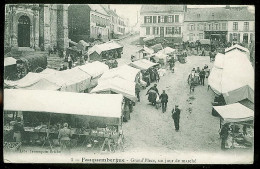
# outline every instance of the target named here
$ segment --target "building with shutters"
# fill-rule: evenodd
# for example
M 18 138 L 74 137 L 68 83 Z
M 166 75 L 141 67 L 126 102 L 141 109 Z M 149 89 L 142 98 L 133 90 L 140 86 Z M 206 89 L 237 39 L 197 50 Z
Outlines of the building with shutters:
M 96 39 L 101 39 L 105 41 L 109 39 L 110 29 L 110 16 L 102 6 L 103 5 L 97 4 L 73 4 L 69 6 L 68 11 L 68 21 L 69 33 L 69 37 L 72 41 L 77 42 L 80 40 L 83 40 L 87 42 L 91 42 L 95 40 Z
M 225 6 L 227 7 L 209 8 L 188 8 L 185 17 L 184 21 L 183 40 L 185 41 L 194 42 L 201 39 L 208 39 L 224 41 L 233 43 L 234 42 L 241 43 L 245 43 L 249 44 L 252 39 L 254 39 L 255 30 L 254 29 L 255 18 L 253 14 L 248 10 L 246 6 L 244 7 L 235 7 Z
M 5 47 L 26 47 L 36 49 L 40 49 L 47 50 L 49 46 L 55 46 L 59 49 L 62 50 L 68 47 L 68 24 L 67 20 L 68 15 L 67 11 L 68 7 L 67 5 L 57 4 L 7 4 L 5 7 Z
M 187 9 L 187 5 L 142 5 L 140 13 L 140 43 L 143 43 L 143 39 L 149 37 L 154 37 L 157 39 L 165 39 L 175 43 L 182 42 L 183 32 L 184 14 Z

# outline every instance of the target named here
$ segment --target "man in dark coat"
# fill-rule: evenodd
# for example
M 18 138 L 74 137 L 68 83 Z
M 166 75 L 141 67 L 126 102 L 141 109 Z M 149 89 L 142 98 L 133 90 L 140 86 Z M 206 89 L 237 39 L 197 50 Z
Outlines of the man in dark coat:
M 139 103 L 140 101 L 140 94 L 139 96 L 140 92 L 140 88 L 138 84 L 136 84 L 135 87 L 135 93 L 138 100 Z
M 221 149 L 224 150 L 227 148 L 225 146 L 226 142 L 226 141 L 228 137 L 228 132 L 229 130 L 228 123 L 227 123 L 223 125 L 220 132 L 221 142 Z
M 161 101 L 162 105 L 162 111 L 163 113 L 166 112 L 168 99 L 168 95 L 164 92 L 166 91 L 164 89 L 163 92 L 160 96 Z
M 203 68 L 202 71 L 201 70 L 199 74 L 200 78 L 200 84 L 204 86 L 205 72 Z
M 177 131 L 179 131 L 179 126 L 180 112 L 180 108 L 179 110 L 178 105 L 175 106 L 175 111 L 173 108 L 172 113 L 172 117 L 174 121 L 175 129 Z

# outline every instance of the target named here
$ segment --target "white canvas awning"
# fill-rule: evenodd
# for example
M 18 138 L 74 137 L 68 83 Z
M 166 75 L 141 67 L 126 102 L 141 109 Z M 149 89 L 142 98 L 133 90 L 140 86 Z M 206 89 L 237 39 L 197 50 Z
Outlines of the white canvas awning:
M 249 101 L 254 102 L 254 70 L 252 66 L 245 53 L 238 50 L 236 50 L 223 55 L 218 55 L 222 57 L 217 57 L 216 63 L 212 69 L 209 78 L 209 84 L 215 93 L 219 94 L 223 94 L 224 97 L 227 104 L 231 104 L 245 99 L 251 100 Z
M 213 106 L 213 107 L 219 114 L 224 120 L 224 122 L 238 122 L 245 121 L 254 120 L 254 111 L 246 107 L 239 103 L 233 103 L 235 104 L 231 104 L 223 106 Z
M 15 65 L 16 63 L 16 59 L 12 57 L 6 57 L 4 60 L 4 66 L 6 66 Z
M 40 112 L 57 113 L 66 114 L 91 116 L 102 117 L 121 118 L 122 112 L 122 106 L 123 96 L 120 94 L 93 94 L 79 93 L 65 92 L 53 91 L 31 90 L 7 89 L 4 92 L 4 111 L 19 111 Z
M 135 83 L 130 81 L 128 81 L 119 77 L 115 77 L 113 78 L 108 79 L 101 81 L 100 80 L 98 84 L 92 91 L 91 89 L 91 93 L 97 93 L 107 91 L 112 91 L 116 93 L 120 93 L 121 94 L 127 98 L 133 101 L 137 101 L 137 99 L 135 95 Z
M 130 63 L 129 65 L 135 68 L 142 70 L 146 70 L 154 66 L 158 65 L 158 63 L 154 63 L 145 59 L 140 59 L 142 60 L 138 60 Z
M 101 75 L 106 71 L 110 69 L 109 68 L 108 65 L 105 64 L 101 62 L 97 61 L 94 62 L 85 64 L 86 65 L 79 66 L 79 70 L 80 69 L 85 72 L 89 74 L 91 76 L 93 77 L 91 78 L 95 78 Z
M 122 48 L 123 46 L 118 43 L 113 41 L 108 41 L 110 42 L 102 43 L 104 44 L 95 45 L 91 48 L 89 49 L 88 53 L 89 55 L 96 51 L 100 56 L 101 52 L 105 51 L 109 51 L 110 50 Z
M 140 70 L 127 65 L 123 65 L 121 66 L 120 66 L 116 68 L 110 69 L 104 72 L 104 74 L 100 77 L 99 81 L 101 81 L 106 80 L 110 78 L 119 77 L 126 80 L 131 82 L 135 82 L 136 77 L 140 71 Z
M 165 47 L 165 48 L 157 52 L 158 53 L 167 54 L 165 55 L 172 54 L 177 50 L 169 47 Z

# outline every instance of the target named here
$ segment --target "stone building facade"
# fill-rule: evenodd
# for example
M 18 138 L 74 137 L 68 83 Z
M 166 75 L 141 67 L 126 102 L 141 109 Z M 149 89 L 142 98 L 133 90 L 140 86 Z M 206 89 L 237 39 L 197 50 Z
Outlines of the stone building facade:
M 46 50 L 50 46 L 56 46 L 58 50 L 62 50 L 68 47 L 68 6 L 60 4 L 7 4 L 5 7 L 5 47 L 27 47 L 35 49 L 40 49 Z

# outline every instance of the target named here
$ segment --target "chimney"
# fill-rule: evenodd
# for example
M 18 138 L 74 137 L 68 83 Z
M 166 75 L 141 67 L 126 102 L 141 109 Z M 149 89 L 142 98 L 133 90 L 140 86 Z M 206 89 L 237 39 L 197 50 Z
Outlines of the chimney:
M 187 12 L 187 5 L 183 5 L 184 12 Z

